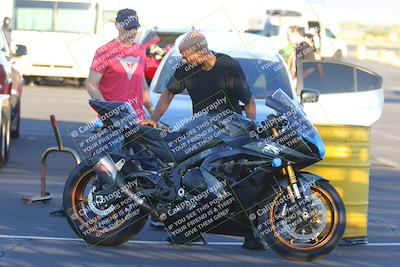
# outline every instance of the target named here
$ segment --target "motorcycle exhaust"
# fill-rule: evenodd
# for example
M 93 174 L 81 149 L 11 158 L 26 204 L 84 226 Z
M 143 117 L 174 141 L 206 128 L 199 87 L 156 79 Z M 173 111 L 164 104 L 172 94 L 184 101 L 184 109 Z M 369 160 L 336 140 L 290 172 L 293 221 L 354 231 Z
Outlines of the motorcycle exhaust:
M 94 170 L 98 178 L 103 182 L 110 185 L 114 185 L 118 188 L 122 187 L 121 181 L 117 177 L 119 172 L 124 165 L 126 161 L 122 158 L 117 162 L 115 163 L 112 158 L 108 154 L 99 160 L 94 166 Z M 148 205 L 144 201 L 128 190 L 124 190 L 123 192 L 128 198 L 132 198 L 133 202 L 137 204 L 141 209 L 147 212 L 153 212 L 153 208 Z
M 120 171 L 125 163 L 125 159 L 120 159 L 116 164 L 113 160 L 109 155 L 107 155 L 103 157 L 94 165 L 94 170 L 100 180 L 108 184 L 113 184 L 115 183 L 118 171 Z

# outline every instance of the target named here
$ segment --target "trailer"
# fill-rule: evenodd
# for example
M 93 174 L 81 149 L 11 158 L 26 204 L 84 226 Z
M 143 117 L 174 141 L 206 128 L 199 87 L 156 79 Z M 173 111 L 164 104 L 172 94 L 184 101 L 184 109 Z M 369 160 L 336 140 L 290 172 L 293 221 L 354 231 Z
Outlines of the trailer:
M 95 52 L 96 48 L 105 43 L 105 38 L 101 33 L 104 27 L 102 17 L 102 1 L 94 0 L 52 0 L 38 1 L 14 0 L 13 19 L 13 27 L 12 38 L 13 44 L 22 44 L 26 45 L 29 53 L 20 60 L 22 61 L 24 76 L 27 81 L 36 82 L 40 83 L 43 79 L 50 79 L 60 81 L 70 80 L 73 79 L 83 85 L 88 75 L 91 61 Z

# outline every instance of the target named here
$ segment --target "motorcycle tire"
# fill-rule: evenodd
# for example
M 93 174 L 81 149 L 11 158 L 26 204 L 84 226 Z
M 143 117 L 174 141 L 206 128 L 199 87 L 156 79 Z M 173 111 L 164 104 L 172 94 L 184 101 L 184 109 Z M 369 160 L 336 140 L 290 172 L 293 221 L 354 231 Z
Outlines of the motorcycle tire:
M 329 217 L 331 222 L 329 231 L 325 239 L 319 240 L 319 237 L 314 237 L 316 244 L 308 247 L 301 246 L 297 246 L 292 239 L 288 241 L 283 238 L 283 235 L 276 226 L 280 223 L 275 220 L 273 222 L 274 205 L 271 205 L 268 214 L 268 218 L 271 223 L 272 232 L 271 231 L 263 236 L 264 239 L 273 250 L 286 259 L 296 261 L 312 261 L 324 256 L 331 252 L 335 248 L 342 238 L 346 224 L 346 213 L 344 204 L 341 198 L 333 186 L 326 181 L 318 180 L 311 188 L 312 192 L 317 192 L 325 198 L 331 209 L 332 213 Z M 278 193 L 275 197 L 274 201 L 277 201 Z
M 142 210 L 136 215 L 131 216 L 125 220 L 120 220 L 123 222 L 117 228 L 107 230 L 90 227 L 90 220 L 87 220 L 87 214 L 93 212 L 88 208 L 80 208 L 79 211 L 77 207 L 82 207 L 82 202 L 83 191 L 82 191 L 90 176 L 93 178 L 95 175 L 93 168 L 93 164 L 87 164 L 86 162 L 82 162 L 72 171 L 67 180 L 64 188 L 63 199 L 63 207 L 66 217 L 68 223 L 76 234 L 88 243 L 93 245 L 110 246 L 116 246 L 126 242 L 132 238 L 141 231 L 145 224 L 149 215 L 147 214 L 148 212 Z M 98 214 L 95 218 L 98 218 Z

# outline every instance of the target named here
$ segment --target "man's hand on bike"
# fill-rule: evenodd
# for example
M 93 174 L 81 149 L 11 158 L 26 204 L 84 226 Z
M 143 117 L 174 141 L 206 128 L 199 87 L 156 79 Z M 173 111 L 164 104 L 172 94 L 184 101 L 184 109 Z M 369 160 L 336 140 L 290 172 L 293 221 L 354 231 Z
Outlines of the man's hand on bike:
M 158 127 L 158 123 L 155 121 L 150 119 L 146 119 L 144 120 L 143 120 L 139 123 L 142 125 L 150 126 L 151 127 L 156 128 Z
M 168 126 L 164 124 L 159 122 L 158 125 L 158 127 L 162 129 L 163 130 L 169 130 L 169 127 Z
M 159 128 L 163 130 L 168 130 L 169 128 L 168 126 L 162 123 L 157 122 L 151 119 L 145 119 L 140 122 L 140 124 L 156 128 Z

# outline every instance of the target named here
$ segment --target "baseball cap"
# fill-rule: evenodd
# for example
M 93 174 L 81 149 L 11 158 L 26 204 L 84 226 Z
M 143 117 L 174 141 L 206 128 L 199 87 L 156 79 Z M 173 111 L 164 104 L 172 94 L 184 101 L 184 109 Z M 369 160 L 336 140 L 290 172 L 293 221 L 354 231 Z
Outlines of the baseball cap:
M 119 10 L 117 14 L 116 21 L 117 22 L 121 24 L 125 30 L 129 30 L 131 29 L 140 27 L 139 20 L 135 10 L 126 8 L 126 9 Z

